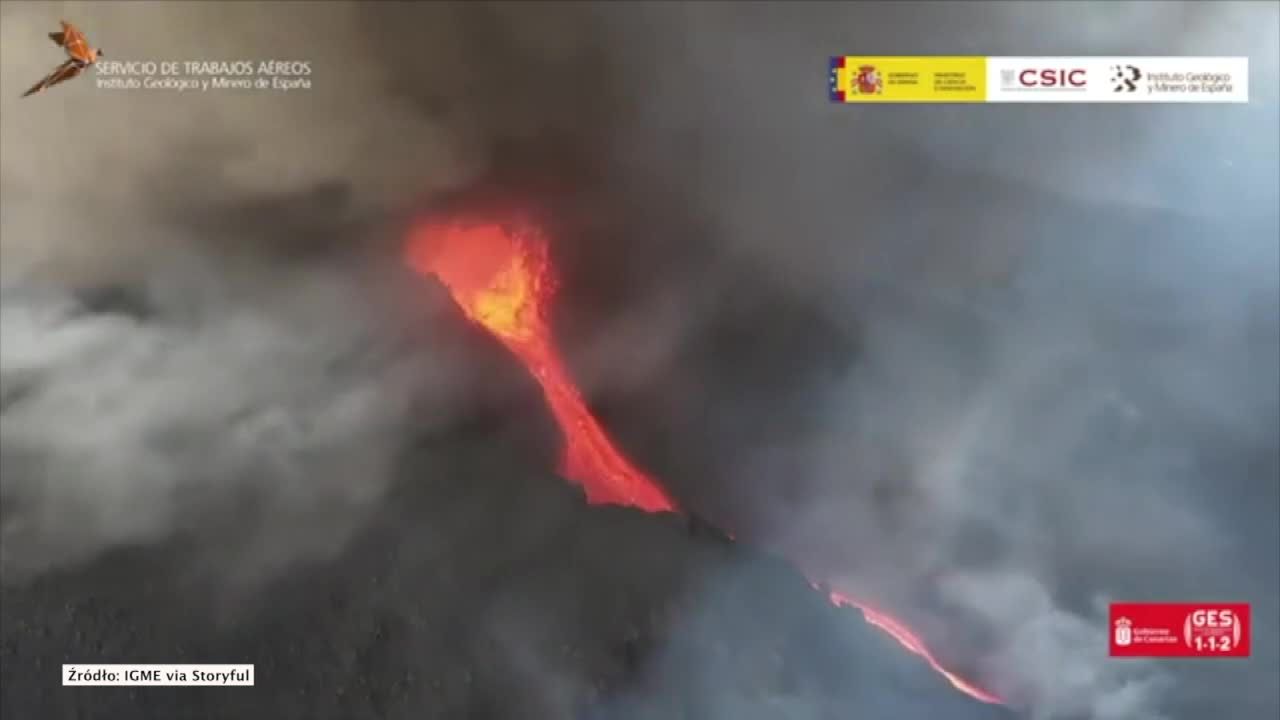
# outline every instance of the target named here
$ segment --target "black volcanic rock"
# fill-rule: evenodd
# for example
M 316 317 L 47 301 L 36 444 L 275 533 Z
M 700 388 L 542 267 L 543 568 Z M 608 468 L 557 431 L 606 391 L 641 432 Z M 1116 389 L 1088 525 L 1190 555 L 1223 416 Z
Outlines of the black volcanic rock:
M 394 482 L 355 535 L 329 556 L 271 562 L 271 541 L 303 524 L 324 526 L 323 516 L 265 517 L 252 498 L 207 500 L 184 533 L 153 544 L 113 549 L 83 564 L 21 577 L 7 573 L 0 587 L 0 717 L 21 719 L 186 720 L 249 718 L 325 720 L 458 718 L 532 720 L 555 718 L 733 720 L 771 718 L 883 720 L 1001 718 L 1005 711 L 970 701 L 852 611 L 834 608 L 785 562 L 736 543 L 704 519 L 587 505 L 577 487 L 541 469 L 555 466 L 558 438 L 534 381 L 491 338 L 450 314 L 433 339 L 468 357 L 470 411 L 449 426 L 431 428 L 408 440 Z M 197 688 L 61 687 L 60 666 L 65 663 L 254 663 L 255 687 Z
M 576 490 L 554 477 L 502 468 L 502 452 L 480 434 L 451 439 L 449 456 L 434 455 L 433 472 L 407 473 L 371 524 L 336 557 L 292 568 L 260 586 L 231 588 L 190 570 L 202 555 L 194 542 L 121 549 L 84 566 L 3 588 L 3 689 L 0 710 L 6 718 L 417 718 L 813 718 L 1000 717 L 997 711 L 971 703 L 863 623 L 856 613 L 832 608 L 785 564 L 710 535 L 687 532 L 684 523 L 619 508 L 588 508 Z M 255 663 L 257 686 L 250 688 L 62 688 L 58 666 L 67 663 Z M 920 705 L 923 715 L 902 712 Z

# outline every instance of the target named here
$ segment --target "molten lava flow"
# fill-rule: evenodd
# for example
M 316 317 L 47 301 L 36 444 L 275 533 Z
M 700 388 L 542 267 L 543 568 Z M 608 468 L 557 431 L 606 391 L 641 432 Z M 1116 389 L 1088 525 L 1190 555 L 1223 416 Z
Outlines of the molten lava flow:
M 839 592 L 829 591 L 828 596 L 831 602 L 838 607 L 854 607 L 861 611 L 868 623 L 882 630 L 906 649 L 925 660 L 935 671 L 941 675 L 956 689 L 973 698 L 989 704 L 1002 704 L 1002 700 L 995 695 L 982 689 L 943 667 L 920 638 L 903 624 L 887 614 L 873 609 L 864 603 L 860 603 Z
M 650 512 L 676 510 L 675 505 L 657 482 L 633 466 L 614 445 L 587 408 L 578 389 L 570 379 L 553 345 L 546 311 L 554 290 L 545 241 L 528 230 L 517 230 L 497 224 L 452 224 L 421 225 L 411 234 L 407 252 L 408 263 L 418 272 L 439 278 L 469 318 L 492 333 L 522 361 L 538 381 L 565 438 L 562 474 L 585 489 L 589 503 L 634 506 Z M 956 689 L 979 701 L 996 704 L 1002 700 L 946 670 L 917 636 L 896 619 L 836 591 L 827 591 L 829 600 L 838 607 L 856 607 L 869 623 L 885 632 L 907 650 L 921 657 Z
M 527 366 L 539 383 L 566 441 L 561 471 L 569 479 L 583 485 L 590 503 L 634 506 L 650 512 L 674 510 L 674 505 L 657 483 L 634 467 L 617 449 L 590 412 L 555 351 L 545 313 L 553 288 L 545 242 L 498 225 L 452 225 L 427 225 L 416 230 L 409 244 L 409 262 L 416 270 L 439 277 L 469 318 L 494 334 Z

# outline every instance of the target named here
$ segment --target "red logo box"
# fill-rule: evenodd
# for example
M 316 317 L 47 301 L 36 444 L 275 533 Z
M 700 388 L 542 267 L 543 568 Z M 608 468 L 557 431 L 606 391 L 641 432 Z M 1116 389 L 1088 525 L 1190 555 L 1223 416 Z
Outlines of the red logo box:
M 1113 603 L 1110 607 L 1110 655 L 1114 657 L 1248 657 L 1250 653 L 1250 606 L 1246 603 Z

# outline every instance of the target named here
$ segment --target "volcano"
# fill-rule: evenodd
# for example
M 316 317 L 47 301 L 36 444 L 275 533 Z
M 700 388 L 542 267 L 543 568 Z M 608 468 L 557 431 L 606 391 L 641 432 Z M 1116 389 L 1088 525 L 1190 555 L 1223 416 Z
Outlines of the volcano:
M 854 612 L 839 609 L 789 563 L 688 520 L 659 488 L 634 487 L 630 482 L 646 477 L 611 443 L 570 463 L 558 438 L 561 419 L 587 410 L 576 390 L 559 410 L 548 414 L 546 389 L 511 346 L 528 338 L 517 331 L 504 341 L 474 318 L 523 318 L 535 305 L 499 303 L 508 294 L 470 286 L 484 314 L 449 312 L 415 315 L 436 350 L 445 345 L 465 359 L 467 371 L 457 376 L 462 409 L 445 426 L 424 422 L 404 443 L 386 494 L 335 554 L 291 563 L 248 587 L 227 579 L 271 553 L 262 523 L 291 527 L 289 518 L 263 517 L 253 502 L 200 506 L 201 518 L 176 537 L 117 548 L 81 563 L 0 585 L 0 716 L 51 720 L 264 717 L 305 720 L 629 720 L 641 718 L 704 720 L 804 719 L 1008 720 L 1008 709 L 972 700 Z M 64 663 L 255 663 L 257 685 L 241 688 L 60 687 L 59 668 Z M 505 286 L 553 295 L 544 247 L 533 243 L 514 266 L 502 252 L 459 266 L 460 277 L 484 277 L 494 268 L 544 269 L 544 276 L 507 275 Z M 454 225 L 443 238 L 502 250 L 541 240 L 537 234 L 489 230 L 479 236 Z M 634 469 L 618 482 L 600 487 L 584 469 L 620 466 Z M 578 483 L 548 472 L 557 458 Z M 415 254 L 415 266 L 439 255 Z
M 529 229 L 487 225 L 430 224 L 416 230 L 409 244 L 409 262 L 416 270 L 436 276 L 445 283 L 469 319 L 493 333 L 524 364 L 540 384 L 565 440 L 561 474 L 581 485 L 592 503 L 633 506 L 651 512 L 674 510 L 674 503 L 654 480 L 643 473 L 623 456 L 585 405 L 582 395 L 570 378 L 551 339 L 546 305 L 554 290 L 546 244 Z
M 490 332 L 518 357 L 539 384 L 562 433 L 564 446 L 561 474 L 584 488 L 589 502 L 634 507 L 649 512 L 677 512 L 677 506 L 656 480 L 643 472 L 619 451 L 586 405 L 580 391 L 567 372 L 553 341 L 549 314 L 556 287 L 546 239 L 535 226 L 520 222 L 453 221 L 424 223 L 412 230 L 406 249 L 406 261 L 416 272 L 435 277 L 446 286 L 462 311 L 473 322 Z M 845 593 L 814 582 L 815 589 L 824 590 L 832 605 L 859 609 L 868 623 L 884 631 L 906 650 L 923 660 L 956 690 L 982 703 L 1001 704 L 1002 699 L 944 666 L 922 639 L 902 621 Z

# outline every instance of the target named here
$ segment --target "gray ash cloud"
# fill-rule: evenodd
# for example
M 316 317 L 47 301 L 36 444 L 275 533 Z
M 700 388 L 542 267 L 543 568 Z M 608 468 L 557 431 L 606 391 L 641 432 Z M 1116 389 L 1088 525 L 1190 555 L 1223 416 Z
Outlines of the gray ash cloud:
M 4 94 L 1 180 L 3 555 L 6 584 L 97 565 L 124 547 L 154 546 L 194 532 L 204 574 L 247 594 L 310 563 L 334 562 L 383 515 L 406 445 L 445 427 L 517 437 L 511 466 L 551 468 L 556 440 L 532 388 L 510 361 L 458 339 L 443 292 L 406 275 L 396 259 L 402 228 L 416 213 L 455 202 L 536 207 L 549 226 L 563 282 L 556 331 L 602 418 L 641 463 L 711 521 L 902 612 L 956 662 L 1047 718 L 1202 717 L 1209 706 L 1241 716 L 1275 713 L 1276 648 L 1259 640 L 1255 658 L 1236 667 L 1115 665 L 1104 657 L 1101 603 L 1112 597 L 1247 599 L 1255 603 L 1259 639 L 1275 635 L 1280 406 L 1277 264 L 1276 8 L 1260 4 L 1093 4 L 625 5 L 192 4 L 67 3 L 61 10 L 118 58 L 311 59 L 315 83 L 309 92 L 173 94 L 95 90 L 89 77 L 23 101 Z M 894 54 L 1249 54 L 1254 101 L 1246 107 L 836 107 L 823 95 L 825 56 L 850 52 Z M 44 5 L 3 5 L 3 86 L 25 87 L 57 57 L 44 35 L 59 19 Z M 519 564 L 500 548 L 448 547 L 497 574 Z M 457 471 L 431 453 L 416 456 L 423 481 L 444 482 Z M 462 518 L 508 520 L 518 508 L 474 502 Z M 456 519 L 423 509 L 425 527 Z M 735 580 L 721 568 L 706 593 Z M 901 717 L 867 699 L 861 711 Z

